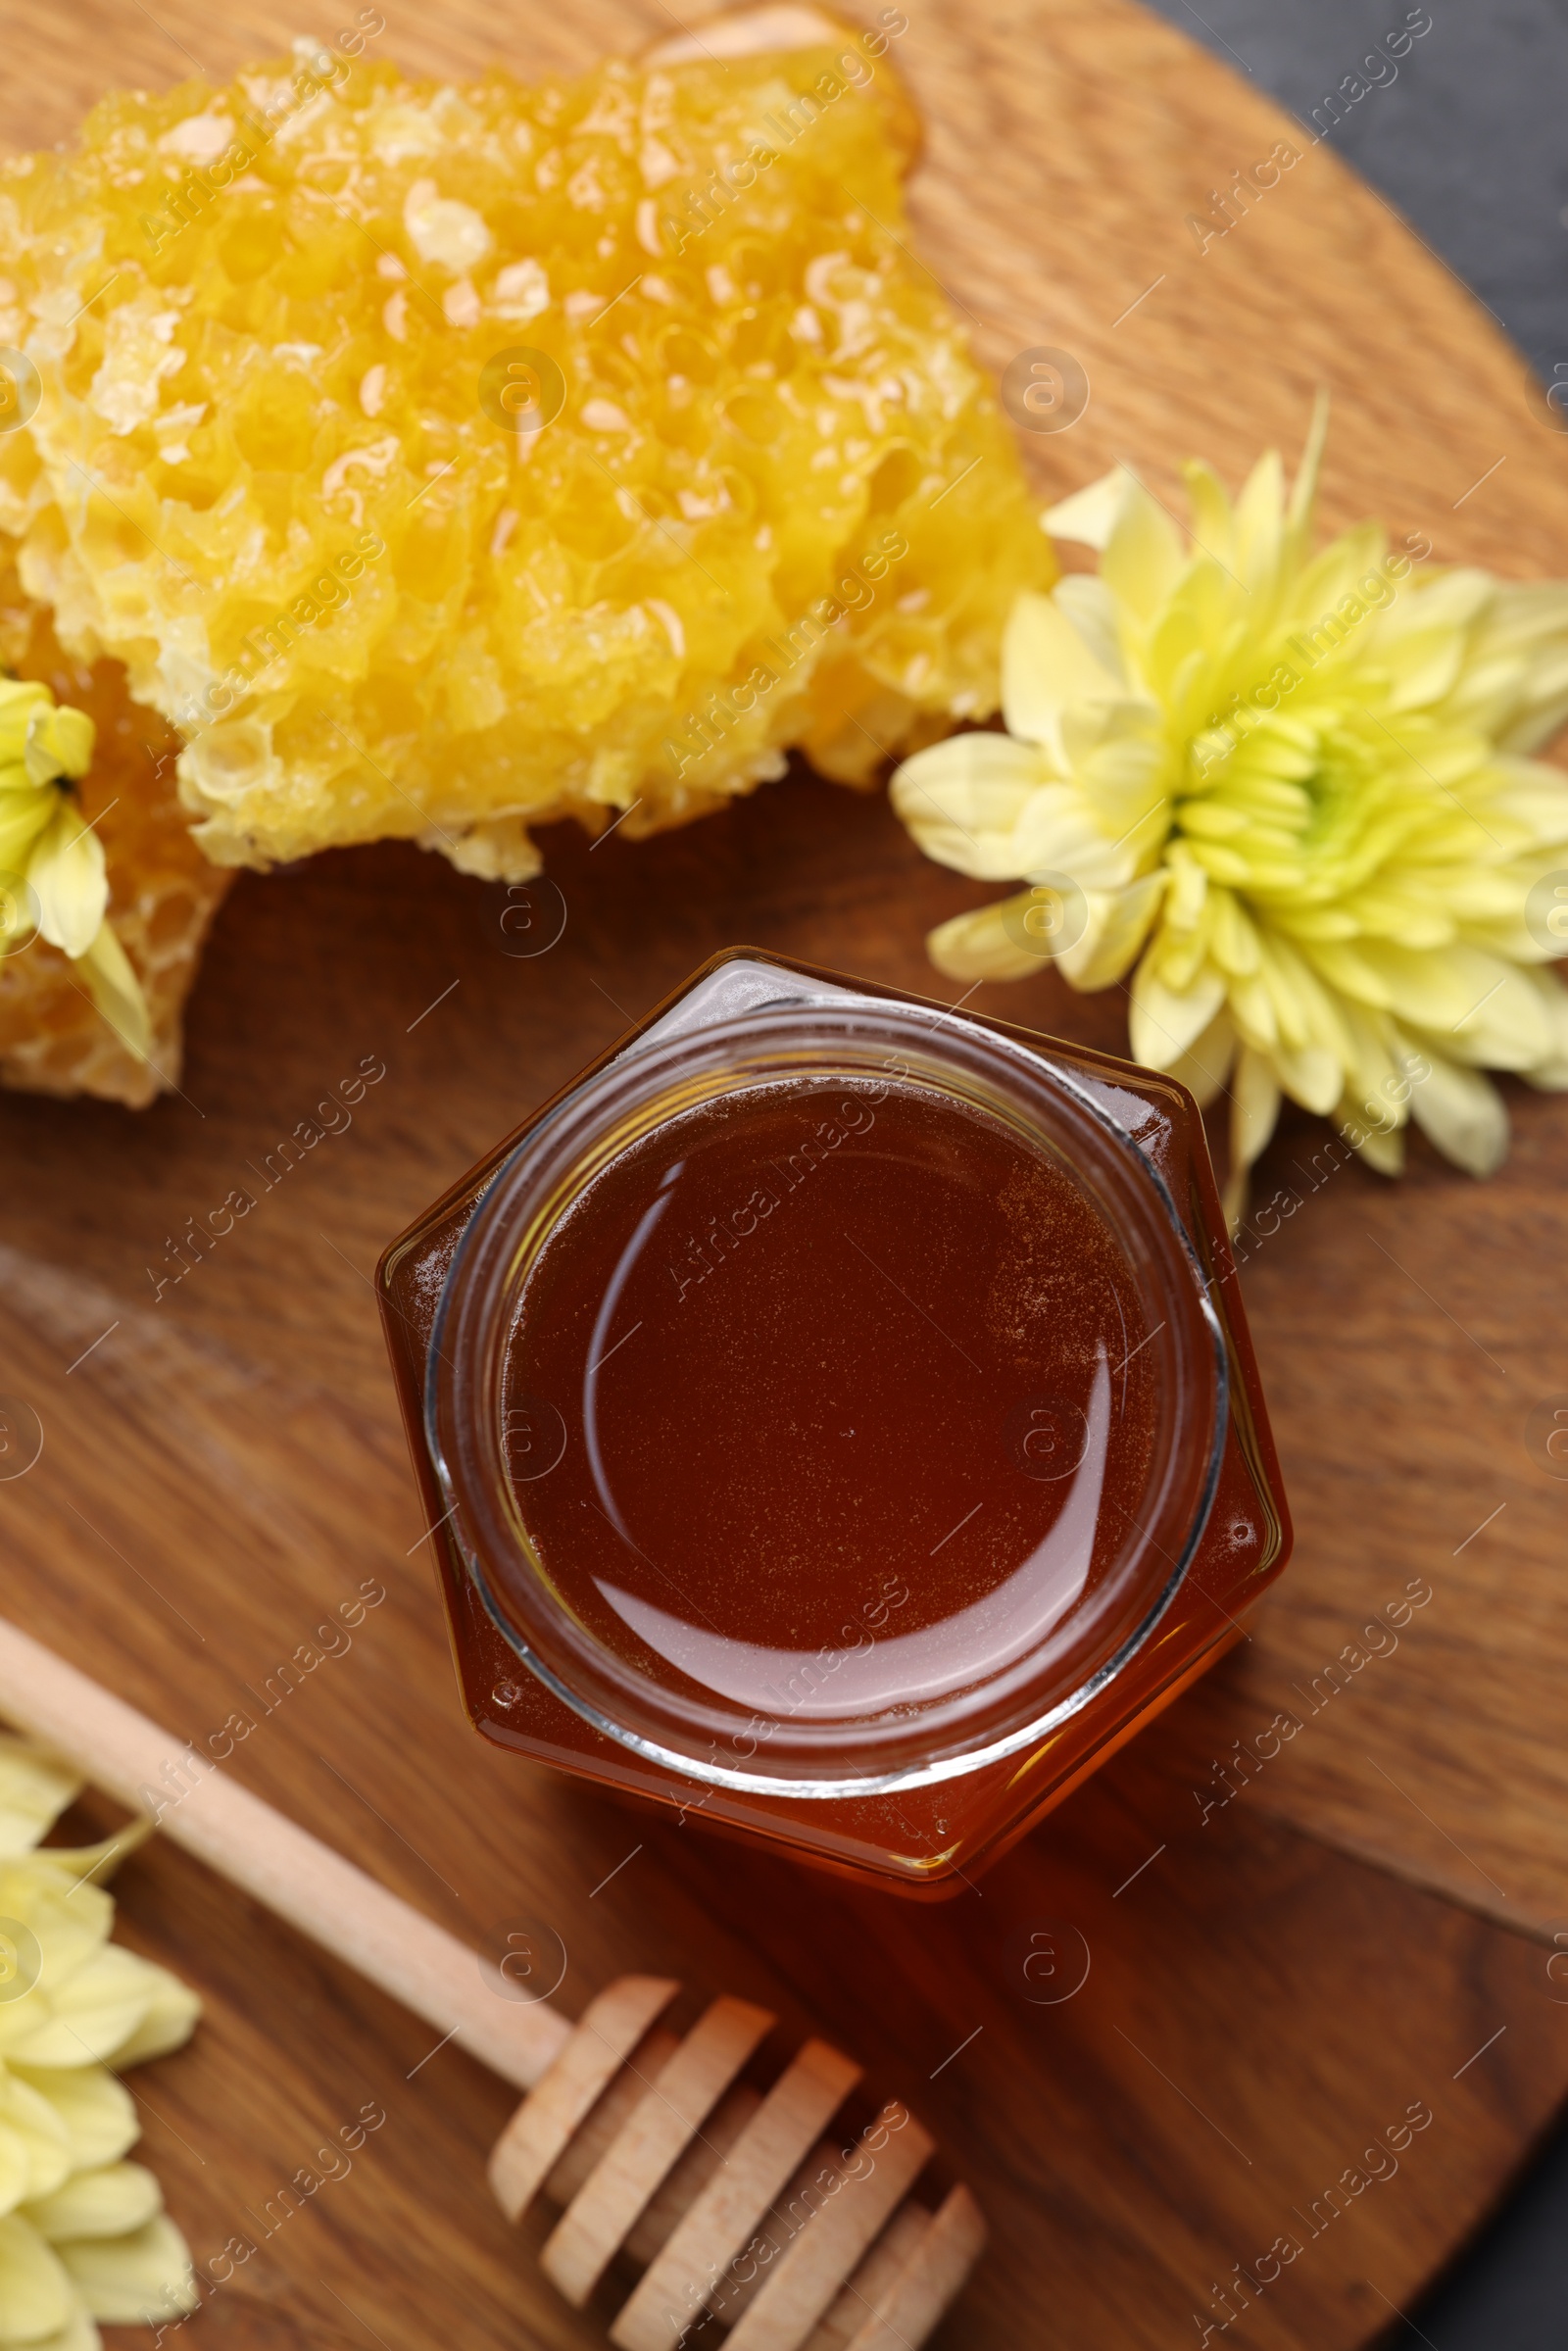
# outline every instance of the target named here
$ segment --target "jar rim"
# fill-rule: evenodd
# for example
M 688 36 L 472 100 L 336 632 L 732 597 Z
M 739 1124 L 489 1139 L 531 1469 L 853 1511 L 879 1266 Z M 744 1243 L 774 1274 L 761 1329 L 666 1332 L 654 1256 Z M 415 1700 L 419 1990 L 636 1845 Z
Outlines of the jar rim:
M 831 1002 L 799 999 L 634 1044 L 565 1094 L 515 1148 L 479 1201 L 451 1262 L 436 1309 L 425 1382 L 425 1433 L 454 1543 L 485 1611 L 520 1663 L 581 1719 L 618 1744 L 678 1777 L 752 1794 L 822 1800 L 895 1792 L 969 1774 L 1037 1745 L 1104 1690 L 1147 1643 L 1186 1580 L 1217 1488 L 1229 1418 L 1229 1351 L 1198 1251 L 1159 1168 L 1079 1076 L 1047 1053 L 960 1015 L 847 993 Z M 742 1709 L 699 1706 L 652 1684 L 596 1641 L 560 1602 L 535 1557 L 508 1472 L 502 1434 L 504 1365 L 520 1286 L 560 1218 L 606 1165 L 674 1115 L 752 1085 L 896 1068 L 894 1076 L 985 1107 L 1004 1103 L 1011 1122 L 1060 1152 L 1064 1137 L 1078 1151 L 1071 1168 L 1123 1247 L 1132 1234 L 1167 1311 L 1150 1335 L 1182 1425 L 1163 1430 L 1160 1480 L 1118 1555 L 1102 1613 L 1125 1626 L 1072 1686 L 1041 1705 L 1022 1670 L 976 1704 L 891 1722 L 773 1724 L 764 1771 L 758 1737 L 748 1756 L 733 1729 Z

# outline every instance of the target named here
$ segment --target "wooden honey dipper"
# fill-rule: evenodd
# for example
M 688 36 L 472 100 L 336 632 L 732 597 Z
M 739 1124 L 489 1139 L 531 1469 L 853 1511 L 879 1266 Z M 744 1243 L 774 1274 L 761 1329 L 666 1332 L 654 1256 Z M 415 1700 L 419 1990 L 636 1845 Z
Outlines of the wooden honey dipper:
M 852 2060 L 812 2038 L 764 2095 L 739 2079 L 776 2020 L 737 1997 L 716 1998 L 682 2040 L 660 2022 L 681 1986 L 667 1978 L 624 1976 L 594 1997 L 574 2027 L 545 2002 L 519 2003 L 487 1991 L 478 1954 L 213 1765 L 163 1816 L 164 1833 L 528 2093 L 492 2150 L 488 2176 L 503 2210 L 516 2222 L 539 2194 L 564 2209 L 542 2252 L 544 2270 L 571 2305 L 582 2307 L 618 2254 L 645 2271 L 610 2329 L 620 2351 L 669 2351 L 698 2332 L 706 2308 L 730 2328 L 724 2351 L 897 2351 L 925 2342 L 984 2246 L 985 2225 L 967 2188 L 956 2185 L 934 2213 L 906 2195 L 934 2149 L 930 2136 L 903 2107 L 889 2107 L 851 2143 L 823 2135 L 861 2075 Z M 184 1751 L 177 1739 L 25 1634 L 0 1619 L 0 1711 L 133 1809 Z M 765 2224 L 801 2206 L 807 2217 L 774 2247 Z

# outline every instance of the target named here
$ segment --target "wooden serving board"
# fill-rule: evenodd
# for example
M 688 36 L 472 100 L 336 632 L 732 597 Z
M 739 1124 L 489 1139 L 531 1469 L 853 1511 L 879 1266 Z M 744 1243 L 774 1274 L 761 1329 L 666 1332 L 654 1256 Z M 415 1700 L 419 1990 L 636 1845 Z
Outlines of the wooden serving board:
M 1568 2009 L 1547 1972 L 1552 1928 L 1568 1920 L 1568 1614 L 1558 1596 L 1566 1489 L 1534 1466 L 1522 1433 L 1534 1402 L 1568 1386 L 1561 1303 L 1568 1102 L 1517 1094 L 1511 1163 L 1478 1187 L 1416 1148 L 1400 1188 L 1352 1166 L 1312 1188 L 1310 1121 L 1291 1119 L 1259 1170 L 1258 1196 L 1299 1195 L 1244 1276 L 1300 1538 L 1250 1643 L 960 1902 L 918 1912 L 645 1819 L 480 1745 L 462 1722 L 368 1279 L 380 1246 L 502 1132 L 719 945 L 747 940 L 910 989 L 932 989 L 922 932 L 986 894 L 920 860 L 884 807 L 796 775 L 723 817 L 645 846 L 550 842 L 569 919 L 558 948 L 531 962 L 502 953 L 501 896 L 404 847 L 336 856 L 236 887 L 220 916 L 191 1010 L 185 1094 L 145 1112 L 4 1098 L 3 1384 L 42 1416 L 44 1456 L 0 1493 L 8 1610 L 185 1736 L 264 1709 L 233 1769 L 469 1938 L 525 1913 L 564 1937 L 566 2008 L 629 1965 L 750 1995 L 838 2039 L 922 2114 L 990 2212 L 994 2246 L 943 2340 L 965 2351 L 1140 2351 L 1199 2337 L 1214 2287 L 1290 2236 L 1302 2247 L 1233 2334 L 1245 2343 L 1332 2351 L 1375 2338 L 1485 2213 L 1568 2091 Z M 1074 351 L 1093 386 L 1081 423 L 1028 445 L 1041 492 L 1058 495 L 1126 457 L 1166 496 L 1183 454 L 1208 454 L 1233 480 L 1265 442 L 1298 448 L 1317 384 L 1335 395 L 1324 518 L 1428 531 L 1439 555 L 1536 577 L 1564 566 L 1568 491 L 1550 413 L 1490 322 L 1379 199 L 1220 67 L 1123 0 L 911 0 L 896 53 L 931 127 L 911 200 L 921 243 L 994 368 L 1040 343 Z M 510 2105 L 500 2085 L 172 1849 L 154 1845 L 122 1877 L 123 1933 L 200 1986 L 208 2019 L 189 2050 L 133 2076 L 152 2160 L 200 2262 L 228 2273 L 191 2339 L 245 2351 L 592 2344 L 603 2332 L 562 2309 L 488 2200 L 482 2159 Z M 104 86 L 230 72 L 299 29 L 279 0 L 242 0 L 220 17 L 192 0 L 1 0 L 0 136 L 18 148 L 62 139 Z M 415 70 L 572 70 L 671 26 L 661 0 L 387 3 L 380 52 Z M 188 1215 L 210 1210 L 366 1054 L 388 1074 L 194 1275 L 155 1306 L 146 1273 Z M 1124 1051 L 1122 997 L 1076 1000 L 1049 975 L 975 1000 L 1001 1015 Z M 1200 252 L 1186 218 L 1284 138 L 1302 155 L 1239 228 Z M 1414 1578 L 1432 1587 L 1398 1642 L 1315 1704 L 1313 1681 Z M 1050 1926 L 1091 1964 L 1080 1990 L 1051 2006 L 1026 1998 L 1015 1936 Z M 384 1592 L 341 1653 L 278 1696 L 277 1665 L 364 1585 Z M 1222 1807 L 1215 1765 L 1288 1707 L 1304 1729 Z M 283 2195 L 368 2102 L 386 2110 L 345 2178 Z M 1362 2153 L 1414 2106 L 1432 2115 L 1387 2179 L 1367 2184 Z M 1346 2175 L 1364 2183 L 1341 2218 L 1314 2226 L 1314 2201 Z

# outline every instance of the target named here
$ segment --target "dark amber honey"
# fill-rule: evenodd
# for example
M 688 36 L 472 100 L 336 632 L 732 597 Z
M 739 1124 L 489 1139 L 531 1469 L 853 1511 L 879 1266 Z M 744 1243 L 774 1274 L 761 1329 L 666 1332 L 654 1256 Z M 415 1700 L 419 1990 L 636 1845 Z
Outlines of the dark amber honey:
M 465 1696 L 487 1737 L 638 1795 L 912 1892 L 955 1890 L 1218 1652 L 1286 1549 L 1285 1516 L 1200 1127 L 1180 1087 L 1093 1054 L 964 1020 L 964 1053 L 998 1062 L 1000 1091 L 947 1082 L 957 1024 L 921 1043 L 937 1013 L 870 989 L 843 999 L 914 1034 L 911 1051 L 860 1049 L 826 978 L 773 965 L 796 1013 L 766 1007 L 712 1032 L 676 999 L 673 1042 L 611 1058 L 500 1150 L 386 1254 L 381 1273 L 388 1336 L 438 1542 Z M 791 1027 L 794 1063 L 747 1060 L 769 1021 Z M 641 1085 L 648 1102 L 620 1127 L 589 1106 Z M 769 962 L 733 961 L 730 992 Z
M 548 1244 L 524 1290 L 510 1368 L 529 1439 L 518 1501 L 546 1573 L 572 1613 L 645 1668 L 668 1667 L 758 1711 L 827 1720 L 960 1685 L 1068 1612 L 1114 1552 L 1145 1480 L 1153 1402 L 1143 1312 L 1114 1238 L 1060 1168 L 995 1122 L 892 1083 L 877 1102 L 774 1087 L 731 1097 L 675 1120 L 611 1165 Z M 551 1474 L 533 1475 L 534 1397 L 553 1402 L 564 1422 L 564 1445 Z M 887 1599 L 879 1627 L 863 1611 Z

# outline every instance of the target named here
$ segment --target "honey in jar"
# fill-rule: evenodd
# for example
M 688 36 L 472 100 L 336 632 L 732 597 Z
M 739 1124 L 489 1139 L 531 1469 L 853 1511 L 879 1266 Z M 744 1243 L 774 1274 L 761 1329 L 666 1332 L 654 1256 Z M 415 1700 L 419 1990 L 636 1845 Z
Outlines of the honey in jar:
M 1197 1111 L 1173 1081 L 1043 1038 L 739 951 L 713 965 L 501 1148 L 386 1253 L 380 1275 L 388 1334 L 443 1572 L 463 1686 L 476 1727 L 500 1743 L 829 1866 L 926 1895 L 957 1889 L 1220 1651 L 1289 1545 L 1279 1483 Z

